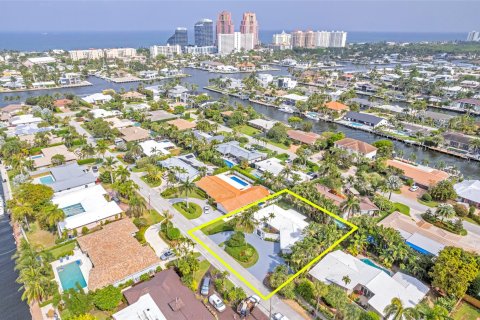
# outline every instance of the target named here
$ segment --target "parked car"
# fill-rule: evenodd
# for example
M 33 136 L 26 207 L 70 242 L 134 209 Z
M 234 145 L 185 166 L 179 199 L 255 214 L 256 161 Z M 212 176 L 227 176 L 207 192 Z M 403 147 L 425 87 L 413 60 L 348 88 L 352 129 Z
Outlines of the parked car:
M 212 294 L 209 298 L 209 303 L 213 305 L 218 312 L 223 312 L 226 308 L 225 304 L 223 302 L 218 296 L 217 294 Z
M 409 190 L 409 191 L 414 192 L 418 190 L 420 188 L 416 185 L 414 185 L 410 187 Z
M 97 165 L 93 165 L 95 166 L 92 166 L 92 171 L 95 173 L 99 171 L 97 170 L 99 170 Z
M 205 206 L 204 209 L 204 213 L 207 214 L 209 213 L 210 209 L 210 207 L 209 206 Z
M 210 285 L 211 279 L 211 278 L 207 276 L 203 279 L 200 293 L 204 296 L 208 296 L 209 292 Z
M 160 257 L 161 260 L 165 261 L 170 259 L 174 257 L 175 256 L 175 252 L 174 254 L 173 250 L 168 250 L 164 252 Z
M 289 320 L 288 318 L 280 313 L 275 313 L 271 316 L 271 320 Z

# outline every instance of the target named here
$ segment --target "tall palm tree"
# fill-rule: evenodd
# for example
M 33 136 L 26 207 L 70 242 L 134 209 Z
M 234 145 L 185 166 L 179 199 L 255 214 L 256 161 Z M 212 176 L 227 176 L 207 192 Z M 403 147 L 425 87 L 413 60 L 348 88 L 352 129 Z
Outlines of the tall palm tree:
M 255 229 L 259 222 L 255 219 L 254 215 L 258 208 L 257 206 L 254 206 L 241 213 L 235 217 L 234 222 L 236 226 L 242 229 L 246 232 L 248 233 L 252 233 Z
M 168 227 L 170 223 L 174 216 L 167 210 L 163 210 L 161 214 L 162 218 L 163 216 L 162 224 L 165 224 L 166 228 L 166 231 L 168 231 Z
M 347 211 L 347 217 L 349 218 L 360 211 L 360 202 L 358 198 L 351 194 L 349 194 L 344 202 L 342 202 L 340 208 L 343 212 Z
M 136 193 L 131 196 L 130 197 L 128 202 L 129 206 L 128 213 L 129 213 L 134 217 L 138 218 L 138 217 L 142 216 L 146 209 L 146 207 L 144 202 Z
M 130 171 L 125 167 L 121 165 L 117 168 L 117 169 L 115 173 L 120 179 L 121 182 L 123 182 L 127 180 L 130 176 Z
M 46 297 L 46 288 L 48 288 L 49 283 L 49 279 L 42 273 L 42 269 L 32 266 L 26 268 L 21 270 L 17 279 L 17 282 L 22 284 L 21 288 L 23 289 L 22 300 L 27 300 L 29 304 L 35 301 L 40 301 Z
M 96 151 L 104 158 L 105 153 L 107 152 L 109 148 L 108 147 L 109 145 L 107 141 L 105 140 L 99 140 L 97 143 L 96 147 Z
M 181 187 L 184 190 L 186 198 L 186 203 L 187 209 L 189 206 L 188 199 L 188 195 L 195 189 L 195 185 L 187 176 L 187 178 L 186 180 L 182 182 Z
M 389 305 L 385 307 L 384 311 L 384 315 L 386 319 L 397 320 L 414 320 L 419 319 L 418 312 L 413 308 L 405 308 L 402 301 L 398 298 L 394 297 Z
M 385 185 L 387 189 L 390 193 L 389 194 L 389 201 L 391 198 L 392 192 L 399 189 L 402 185 L 402 183 L 399 177 L 394 175 L 390 175 L 385 182 Z
M 103 164 L 110 173 L 110 180 L 112 184 L 114 182 L 113 167 L 117 161 L 112 157 L 110 156 L 106 158 L 105 159 L 103 163 Z
M 445 218 L 450 219 L 448 218 L 453 218 L 455 215 L 455 211 L 452 205 L 448 204 L 440 204 L 437 210 L 436 211 L 436 215 L 441 217 L 441 219 L 443 222 Z

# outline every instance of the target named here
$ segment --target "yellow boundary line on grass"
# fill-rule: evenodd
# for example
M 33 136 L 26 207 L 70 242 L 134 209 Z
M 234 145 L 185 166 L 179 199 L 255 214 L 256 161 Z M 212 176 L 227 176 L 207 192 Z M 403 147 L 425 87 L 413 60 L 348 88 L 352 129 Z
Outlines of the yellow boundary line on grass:
M 301 274 L 306 271 L 324 256 L 331 251 L 353 233 L 359 228 L 350 222 L 336 215 L 293 192 L 287 189 L 285 189 L 268 196 L 248 205 L 233 211 L 223 216 L 214 219 L 208 222 L 189 230 L 188 234 L 198 243 L 220 262 L 232 273 L 263 299 L 267 300 L 292 281 Z M 275 198 L 284 194 L 288 194 L 310 205 L 337 220 L 350 227 L 352 229 L 344 235 L 328 248 L 292 276 L 285 282 L 267 295 L 262 294 L 257 288 L 248 281 L 236 270 L 226 262 L 210 248 L 196 236 L 195 237 L 194 232 L 198 231 L 218 221 L 223 220 L 258 204 Z

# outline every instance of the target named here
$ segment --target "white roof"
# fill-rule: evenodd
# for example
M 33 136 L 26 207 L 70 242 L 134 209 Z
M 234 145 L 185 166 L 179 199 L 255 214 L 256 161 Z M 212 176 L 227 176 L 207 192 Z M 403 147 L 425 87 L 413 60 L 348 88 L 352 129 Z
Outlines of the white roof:
M 14 126 L 25 124 L 38 123 L 42 121 L 43 120 L 39 117 L 36 117 L 31 114 L 24 114 L 26 115 L 21 115 L 15 116 L 10 119 L 10 124 Z
M 274 217 L 268 221 L 268 224 L 280 231 L 280 248 L 283 250 L 288 248 L 303 237 L 302 232 L 304 228 L 308 226 L 308 222 L 304 221 L 307 218 L 293 209 L 286 210 L 274 204 L 272 204 L 257 211 L 254 215 L 256 220 L 260 221 L 264 217 L 269 217 L 270 213 L 274 212 Z
M 147 293 L 142 296 L 134 303 L 111 316 L 116 320 L 167 320 L 149 293 Z
M 250 124 L 252 124 L 257 126 L 266 130 L 270 130 L 278 121 L 274 121 L 262 119 L 254 119 L 247 122 Z
M 168 140 L 165 140 L 158 142 L 154 140 L 149 140 L 142 142 L 139 144 L 142 148 L 143 152 L 146 156 L 150 156 L 158 154 L 159 154 L 167 155 L 171 153 L 167 150 L 177 147 L 173 143 Z
M 465 199 L 478 203 L 480 202 L 480 180 L 465 180 L 461 182 L 454 185 L 454 188 L 458 196 Z
M 108 110 L 102 109 L 98 108 L 100 109 L 92 109 L 90 112 L 96 120 L 96 118 L 104 118 L 116 116 L 121 114 L 121 112 L 117 110 Z
M 273 174 L 274 175 L 279 175 L 284 168 L 284 166 L 278 158 L 268 158 L 270 159 L 263 160 L 255 163 L 255 166 L 259 169 L 264 172 L 269 172 Z
M 94 103 L 98 101 L 109 101 L 113 98 L 109 95 L 105 95 L 101 93 L 96 93 L 91 95 L 90 95 L 83 98 L 82 99 L 87 102 L 90 103 Z
M 374 106 L 377 108 L 394 112 L 399 113 L 403 113 L 405 109 L 397 105 L 377 105 L 379 106 Z
M 134 122 L 128 119 L 120 119 L 116 117 L 113 117 L 107 120 L 111 125 L 112 128 L 119 128 L 117 129 L 133 126 L 134 124 Z M 99 108 L 98 110 L 100 110 Z
M 50 57 L 33 57 L 26 59 L 30 62 L 34 64 L 41 64 L 52 63 L 56 61 L 54 58 Z
M 122 209 L 113 201 L 108 202 L 104 196 L 107 193 L 101 185 L 92 186 L 94 187 L 82 189 L 64 194 L 55 195 L 52 201 L 55 205 L 56 203 L 61 210 L 75 205 L 82 205 L 84 212 L 76 214 L 66 218 L 59 226 L 63 229 L 72 230 L 109 217 L 113 216 L 122 212 Z
M 398 272 L 392 277 L 385 273 L 384 271 L 369 265 L 357 258 L 338 250 L 328 254 L 316 265 L 309 271 L 310 275 L 323 282 L 328 283 L 333 283 L 350 291 L 354 289 L 359 284 L 365 287 L 374 294 L 368 301 L 369 305 L 378 312 L 383 315 L 384 308 L 391 303 L 392 298 L 398 297 L 403 303 L 406 308 L 413 307 L 421 301 L 429 291 L 428 287 L 415 278 L 402 273 Z M 346 275 L 352 280 L 347 284 L 342 280 Z
M 283 96 L 280 98 L 288 99 L 296 101 L 304 101 L 304 102 L 308 100 L 308 97 L 295 94 L 288 94 Z

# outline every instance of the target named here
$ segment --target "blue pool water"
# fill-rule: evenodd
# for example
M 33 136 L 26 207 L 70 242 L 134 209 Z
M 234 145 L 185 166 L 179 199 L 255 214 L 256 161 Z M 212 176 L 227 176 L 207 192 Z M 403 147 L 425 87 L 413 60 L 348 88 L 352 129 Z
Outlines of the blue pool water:
M 67 217 L 68 217 L 85 212 L 85 210 L 81 204 L 82 203 L 78 203 L 76 204 L 62 208 L 62 209 Z
M 50 184 L 54 182 L 55 181 L 53 177 L 50 175 L 47 176 L 41 177 L 40 176 L 39 181 L 43 184 Z
M 406 244 L 410 246 L 410 247 L 418 252 L 423 254 L 426 255 L 433 255 L 433 254 L 426 250 L 422 248 L 407 241 L 406 240 Z
M 239 178 L 235 176 L 230 176 L 230 179 L 238 183 L 244 187 L 248 186 L 248 183 L 247 183 Z
M 36 159 L 41 158 L 44 156 L 42 155 L 36 155 L 29 157 L 32 159 Z
M 80 260 L 77 261 L 73 262 L 58 268 L 57 270 L 63 290 L 65 291 L 71 288 L 76 288 L 76 282 L 83 288 L 85 288 L 87 284 L 79 266 Z
M 364 124 L 354 122 L 350 122 L 351 125 L 357 127 L 362 127 L 363 125 Z
M 222 159 L 224 160 L 224 162 L 228 168 L 231 168 L 236 165 L 232 162 L 226 159 Z
M 373 262 L 369 259 L 367 258 L 363 258 L 365 259 L 361 259 L 361 261 L 368 265 L 383 271 L 387 274 L 390 275 L 390 272 L 389 271 L 385 269 L 380 267 Z

